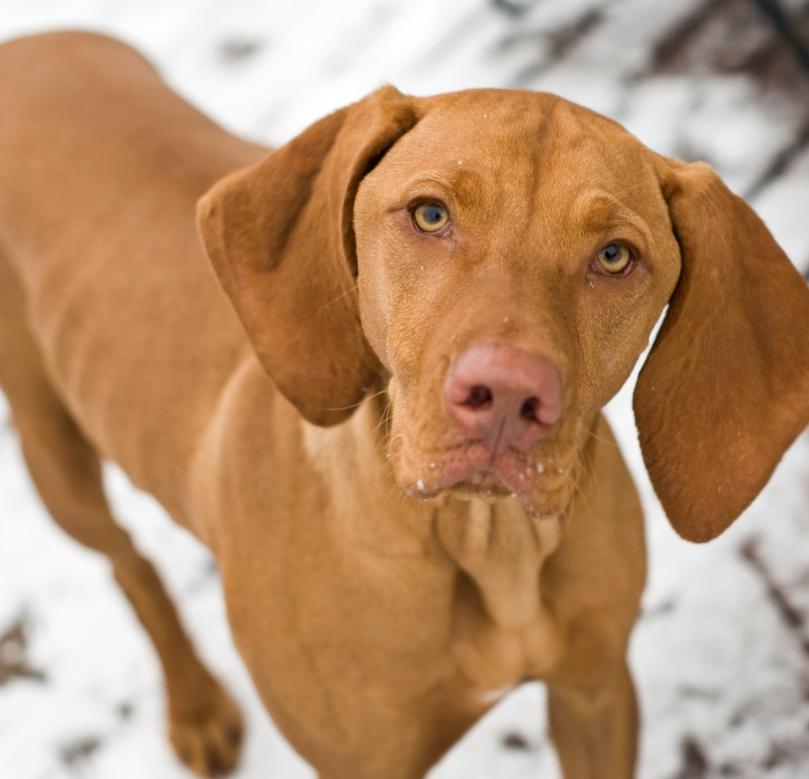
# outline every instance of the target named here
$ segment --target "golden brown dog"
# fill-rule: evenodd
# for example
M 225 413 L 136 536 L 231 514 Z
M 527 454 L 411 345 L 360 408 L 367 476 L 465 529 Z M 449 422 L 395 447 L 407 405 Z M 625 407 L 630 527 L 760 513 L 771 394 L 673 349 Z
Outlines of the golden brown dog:
M 0 381 L 9 399 L 29 470 L 50 513 L 71 536 L 106 555 L 160 655 L 167 685 L 169 736 L 180 758 L 202 775 L 226 771 L 237 762 L 242 727 L 237 708 L 196 656 L 153 569 L 111 517 L 101 487 L 99 461 L 110 457 L 211 548 L 219 564 L 234 638 L 268 710 L 291 742 L 326 779 L 412 779 L 419 776 L 504 693 L 527 678 L 548 683 L 551 729 L 567 779 L 619 779 L 633 775 L 638 713 L 624 655 L 644 582 L 644 531 L 636 493 L 600 409 L 626 380 L 664 306 L 670 307 L 635 391 L 636 420 L 649 473 L 671 521 L 684 537 L 703 541 L 718 534 L 749 504 L 809 417 L 809 291 L 758 218 L 703 164 L 686 164 L 654 155 L 615 123 L 554 96 L 520 91 L 471 91 L 420 100 L 386 87 L 318 122 L 275 153 L 230 136 L 174 95 L 139 55 L 111 39 L 76 32 L 23 39 L 0 49 Z

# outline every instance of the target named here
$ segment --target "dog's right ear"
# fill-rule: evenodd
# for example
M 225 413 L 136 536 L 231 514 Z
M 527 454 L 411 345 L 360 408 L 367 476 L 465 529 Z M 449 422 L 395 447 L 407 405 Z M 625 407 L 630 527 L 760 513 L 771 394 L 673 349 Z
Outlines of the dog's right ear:
M 197 208 L 198 227 L 213 268 L 232 303 L 259 358 L 281 391 L 311 423 L 331 425 L 346 418 L 372 385 L 380 367 L 361 330 L 357 305 L 355 240 L 352 226 L 354 198 L 361 179 L 380 161 L 384 153 L 417 122 L 416 102 L 391 87 L 383 87 L 359 102 L 327 116 L 253 166 L 227 176 L 202 197 Z

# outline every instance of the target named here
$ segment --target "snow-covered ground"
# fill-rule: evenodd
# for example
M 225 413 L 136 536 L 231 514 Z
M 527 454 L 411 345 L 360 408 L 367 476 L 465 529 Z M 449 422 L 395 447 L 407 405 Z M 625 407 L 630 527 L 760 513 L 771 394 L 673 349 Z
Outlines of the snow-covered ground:
M 789 148 L 807 127 L 808 83 L 747 0 L 706 3 L 702 0 L 578 0 L 525 2 L 382 0 L 268 2 L 264 0 L 139 0 L 1 0 L 0 40 L 44 28 L 85 27 L 111 32 L 135 44 L 157 62 L 173 85 L 227 127 L 266 142 L 282 142 L 314 119 L 387 81 L 418 95 L 475 86 L 518 86 L 553 91 L 615 117 L 658 151 L 711 161 L 736 191 L 754 193 L 754 204 L 799 268 L 809 269 L 809 146 Z M 644 715 L 640 777 L 644 779 L 698 779 L 702 777 L 801 779 L 809 775 L 809 597 L 809 437 L 800 438 L 752 509 L 720 540 L 701 548 L 674 537 L 648 484 L 636 443 L 628 385 L 608 411 L 642 492 L 648 518 L 651 579 L 631 653 Z M 0 779 L 55 779 L 66 777 L 179 779 L 186 776 L 163 738 L 161 685 L 156 661 L 103 561 L 62 536 L 42 510 L 24 471 L 6 408 L 0 395 Z M 119 515 L 160 567 L 203 654 L 249 711 L 250 734 L 239 778 L 305 779 L 313 774 L 279 737 L 258 702 L 227 633 L 217 577 L 206 550 L 166 519 L 158 506 L 111 468 L 107 480 Z M 541 688 L 529 685 L 510 696 L 469 734 L 430 775 L 435 779 L 512 779 L 559 775 L 546 734 Z

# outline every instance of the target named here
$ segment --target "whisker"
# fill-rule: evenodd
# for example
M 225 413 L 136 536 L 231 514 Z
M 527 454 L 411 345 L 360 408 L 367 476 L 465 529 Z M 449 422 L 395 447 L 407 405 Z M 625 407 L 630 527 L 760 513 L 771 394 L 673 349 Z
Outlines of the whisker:
M 390 398 L 388 398 L 373 431 L 374 438 L 378 435 L 381 429 L 385 426 L 389 424 L 390 416 L 389 416 L 392 409 L 392 404 Z
M 333 299 L 322 305 L 319 310 L 320 311 L 337 302 L 347 296 L 351 294 L 358 289 L 358 283 L 355 283 L 348 289 L 343 292 Z
M 627 194 L 645 185 L 645 181 L 640 181 L 628 186 L 621 190 L 617 192 L 612 192 L 611 195 L 617 199 L 621 198 Z
M 604 444 L 611 446 L 616 449 L 620 450 L 620 446 L 614 441 L 609 440 L 601 437 L 596 434 L 590 430 L 585 430 L 586 433 L 597 441 Z
M 379 396 L 386 392 L 388 390 L 385 388 L 369 396 L 365 396 L 358 402 L 342 407 L 327 407 L 320 409 L 323 411 L 345 411 L 357 408 L 367 400 L 370 400 Z

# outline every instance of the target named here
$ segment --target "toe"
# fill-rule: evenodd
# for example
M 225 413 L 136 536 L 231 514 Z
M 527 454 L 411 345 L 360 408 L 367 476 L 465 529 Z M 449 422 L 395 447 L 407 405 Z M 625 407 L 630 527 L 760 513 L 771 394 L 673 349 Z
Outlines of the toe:
M 243 725 L 240 713 L 227 694 L 221 691 L 200 705 L 178 711 L 169 711 L 169 738 L 179 759 L 199 776 L 211 777 L 223 776 L 233 771 L 239 761 L 243 736 Z

